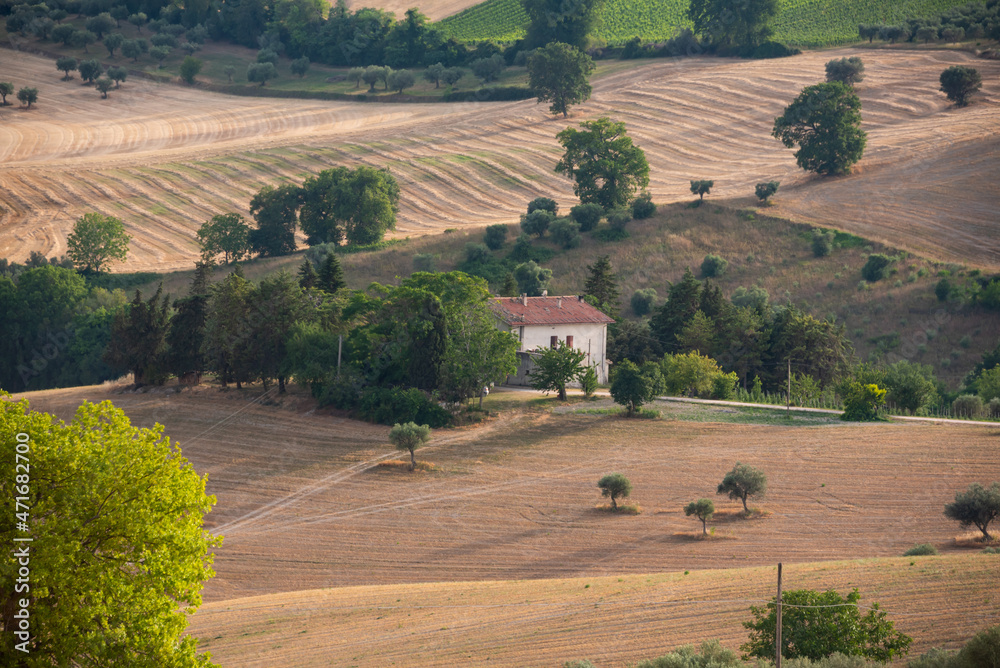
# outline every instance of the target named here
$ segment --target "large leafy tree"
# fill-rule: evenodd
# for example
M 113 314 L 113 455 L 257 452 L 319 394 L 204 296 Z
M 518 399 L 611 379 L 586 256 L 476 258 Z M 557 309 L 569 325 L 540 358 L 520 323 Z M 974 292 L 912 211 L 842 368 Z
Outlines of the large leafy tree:
M 582 50 L 588 46 L 588 37 L 595 27 L 603 0 L 520 0 L 529 18 L 529 22 L 525 43 L 527 48 L 540 48 L 554 42 L 559 42 L 571 45 Z
M 394 229 L 399 197 L 399 185 L 388 170 L 362 166 L 352 170 L 342 167 L 325 170 L 304 182 L 301 223 L 309 244 L 328 243 L 340 244 L 345 238 L 349 244 L 369 244 L 382 240 L 386 231 Z
M 165 357 L 167 350 L 166 337 L 169 326 L 169 297 L 162 294 L 162 283 L 153 296 L 144 301 L 140 291 L 136 291 L 134 299 L 123 309 L 116 314 L 112 326 L 111 341 L 105 352 L 104 361 L 112 367 L 131 372 L 136 386 L 163 382 L 166 363 Z
M 940 76 L 941 91 L 945 93 L 949 100 L 954 101 L 958 107 L 967 106 L 970 96 L 980 89 L 982 85 L 982 77 L 976 69 L 963 66 L 952 66 L 943 71 Z
M 5 640 L 0 646 L 0 664 L 12 666 L 211 666 L 207 656 L 197 654 L 197 639 L 183 635 L 189 616 L 200 606 L 202 582 L 213 575 L 211 550 L 222 542 L 202 530 L 203 517 L 216 501 L 205 493 L 205 479 L 199 476 L 157 424 L 151 429 L 133 428 L 125 414 L 110 403 L 84 403 L 68 425 L 44 413 L 30 411 L 28 401 L 0 400 L 0 438 L 8 445 L 0 450 L 0 461 L 7 472 L 15 470 L 16 443 L 26 443 L 24 456 L 30 460 L 30 472 L 18 481 L 13 474 L 0 479 L 0 490 L 7 499 L 25 495 L 30 514 L 27 533 L 16 526 L 13 508 L 0 519 L 0 538 L 14 549 L 5 549 L 0 574 L 0 612 Z M 30 598 L 31 631 L 26 654 L 14 648 L 15 609 L 20 598 Z M 30 559 L 30 591 L 16 586 L 18 549 L 26 550 Z M 13 543 L 14 537 L 33 537 L 34 543 Z
M 308 318 L 307 303 L 303 292 L 294 277 L 287 272 L 283 271 L 260 280 L 250 299 L 248 321 L 251 329 L 248 343 L 254 375 L 261 377 L 266 390 L 268 379 L 277 378 L 280 394 L 285 392 L 287 350 L 285 343 L 295 323 Z
M 773 32 L 767 23 L 776 15 L 778 6 L 777 0 L 744 0 L 740 2 L 731 2 L 727 0 L 691 0 L 687 12 L 688 18 L 692 21 L 695 33 L 717 46 L 739 46 L 754 47 L 766 41 Z
M 867 614 L 862 615 L 858 605 L 860 594 L 855 589 L 844 598 L 835 591 L 794 590 L 782 592 L 782 656 L 787 659 L 806 658 L 816 661 L 838 652 L 850 656 L 861 656 L 877 662 L 888 662 L 906 653 L 912 639 L 898 631 L 874 602 Z M 776 606 L 772 601 L 765 606 L 751 606 L 752 619 L 742 624 L 749 631 L 747 643 L 740 647 L 746 657 L 773 658 L 775 650 Z
M 964 529 L 974 525 L 982 532 L 984 541 L 990 540 L 988 529 L 990 523 L 1000 516 L 1000 482 L 994 482 L 988 489 L 977 483 L 971 484 L 965 492 L 956 493 L 954 502 L 945 505 L 944 513 L 946 517 L 958 521 Z
M 74 225 L 73 231 L 67 239 L 67 254 L 76 266 L 86 273 L 92 272 L 99 273 L 103 267 L 113 261 L 123 261 L 127 258 L 128 245 L 131 238 L 126 232 L 122 221 L 114 217 L 95 213 L 88 213 L 79 218 Z
M 586 370 L 580 365 L 586 357 L 586 352 L 569 346 L 563 341 L 559 339 L 555 347 L 544 349 L 534 360 L 536 368 L 530 372 L 530 381 L 533 388 L 547 392 L 554 391 L 558 393 L 558 398 L 564 402 L 567 398 L 566 387 L 568 383 L 582 375 Z
M 216 373 L 223 388 L 230 382 L 235 382 L 238 388 L 245 382 L 251 379 L 250 367 L 247 358 L 248 343 L 251 333 L 249 318 L 251 302 L 254 286 L 243 277 L 239 264 L 237 270 L 211 287 L 203 350 L 205 354 L 208 368 Z
M 562 113 L 564 117 L 568 116 L 569 107 L 589 99 L 592 91 L 588 78 L 595 68 L 592 58 L 574 46 L 559 42 L 553 42 L 533 52 L 527 63 L 530 87 L 535 93 L 540 102 L 551 102 L 550 111 L 555 114 Z
M 484 284 L 478 298 L 470 299 L 464 307 L 448 317 L 448 342 L 446 351 L 442 359 L 440 384 L 444 398 L 458 401 L 472 397 L 478 397 L 481 408 L 485 388 L 491 384 L 504 382 L 508 376 L 517 372 L 517 351 L 519 344 L 517 337 L 497 328 L 495 318 L 488 305 L 490 296 Z
M 179 377 L 189 376 L 197 383 L 206 367 L 206 358 L 203 350 L 206 322 L 208 313 L 210 264 L 199 263 L 188 296 L 174 301 L 175 312 L 170 321 L 170 325 L 166 340 L 168 347 L 167 365 L 170 372 Z
M 277 187 L 267 186 L 262 189 L 250 200 L 250 211 L 257 223 L 257 229 L 249 231 L 249 241 L 252 251 L 262 256 L 277 256 L 289 254 L 296 250 L 295 235 L 298 209 L 301 203 L 302 192 L 300 188 L 287 184 Z
M 225 265 L 232 261 L 240 261 L 249 255 L 250 249 L 249 235 L 250 229 L 243 216 L 237 213 L 215 215 L 198 230 L 197 236 L 202 249 L 202 257 L 204 261 L 209 261 L 215 258 L 218 254 L 223 253 Z
M 616 500 L 619 496 L 625 498 L 630 496 L 632 489 L 631 483 L 625 475 L 620 473 L 613 473 L 602 476 L 596 485 L 602 490 L 602 497 L 610 497 L 613 511 L 618 509 Z
M 647 187 L 649 180 L 649 166 L 642 149 L 634 145 L 631 138 L 626 134 L 625 124 L 603 117 L 596 120 L 583 122 L 580 130 L 567 128 L 558 134 L 557 138 L 565 149 L 564 155 L 555 168 L 555 172 L 562 173 L 575 180 L 574 191 L 583 203 L 597 203 L 607 210 L 625 207 L 637 190 Z
M 804 169 L 822 174 L 846 174 L 853 165 L 861 159 L 866 143 L 867 135 L 861 128 L 861 102 L 849 85 L 837 81 L 809 86 L 785 109 L 783 115 L 775 119 L 772 135 L 789 148 L 799 145 L 799 150 L 795 154 L 798 165 Z

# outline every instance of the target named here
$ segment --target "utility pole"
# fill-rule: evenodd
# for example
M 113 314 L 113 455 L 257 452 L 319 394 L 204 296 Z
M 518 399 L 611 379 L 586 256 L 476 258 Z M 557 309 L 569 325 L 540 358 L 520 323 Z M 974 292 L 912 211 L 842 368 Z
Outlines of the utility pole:
M 342 349 L 343 337 L 343 333 L 338 336 L 338 349 L 337 372 L 337 378 L 340 379 L 341 363 Z
M 778 567 L 777 596 L 776 603 L 776 632 L 775 637 L 776 649 L 775 647 L 776 655 L 775 668 L 781 668 L 781 664 L 782 654 L 781 650 L 782 644 L 781 636 L 782 628 L 782 593 L 781 588 L 782 566 L 779 562 Z
M 790 401 L 791 383 L 791 379 L 790 356 L 788 359 L 787 388 L 786 403 L 786 416 L 790 415 Z

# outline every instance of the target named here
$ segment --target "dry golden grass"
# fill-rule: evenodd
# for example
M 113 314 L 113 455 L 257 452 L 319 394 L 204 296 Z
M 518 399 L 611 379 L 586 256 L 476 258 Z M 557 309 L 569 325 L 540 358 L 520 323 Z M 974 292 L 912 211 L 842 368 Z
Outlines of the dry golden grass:
M 749 608 L 774 596 L 776 568 L 771 564 L 751 568 L 556 579 L 414 584 L 315 590 L 208 603 L 193 616 L 191 631 L 222 665 L 243 666 L 516 666 L 557 666 L 568 660 L 588 658 L 602 668 L 622 666 L 665 653 L 678 646 L 716 638 L 735 651 L 747 638 L 741 623 L 750 618 Z M 955 555 L 942 557 L 868 559 L 849 561 L 784 564 L 783 584 L 786 589 L 834 589 L 844 594 L 858 587 L 863 607 L 878 602 L 898 629 L 914 637 L 910 659 L 935 646 L 955 648 L 983 628 L 995 623 L 1000 613 L 1000 570 L 993 555 Z
M 436 21 L 459 12 L 480 2 L 482 0 L 422 0 L 418 9 L 431 20 Z M 378 0 L 374 3 L 370 0 L 348 0 L 348 6 L 356 10 L 364 7 L 376 7 L 383 10 L 393 12 L 398 20 L 402 18 L 407 10 L 414 6 L 409 0 Z
M 18 53 L 5 54 L 16 74 L 41 88 L 39 105 L 29 111 L 7 108 L 0 132 L 0 255 L 23 260 L 32 249 L 50 255 L 65 252 L 65 236 L 78 215 L 92 209 L 124 218 L 134 238 L 128 268 L 163 270 L 189 266 L 198 254 L 193 232 L 214 213 L 247 210 L 249 198 L 263 185 L 298 181 L 329 166 L 364 164 L 390 167 L 403 188 L 397 234 L 401 236 L 515 220 L 527 201 L 538 195 L 554 196 L 564 207 L 574 202 L 570 182 L 552 172 L 560 153 L 555 134 L 568 125 L 606 114 L 624 122 L 651 162 L 651 190 L 658 201 L 688 201 L 690 178 L 714 178 L 713 195 L 746 204 L 756 182 L 775 179 L 783 182 L 772 214 L 840 228 L 936 258 L 990 268 L 1000 267 L 999 229 L 995 212 L 1000 186 L 989 174 L 998 149 L 997 99 L 1000 62 L 975 60 L 986 84 L 976 105 L 954 110 L 937 90 L 939 72 L 951 64 L 969 63 L 973 57 L 961 52 L 840 49 L 773 61 L 748 62 L 707 58 L 602 64 L 592 100 L 576 109 L 571 120 L 553 117 L 532 101 L 484 104 L 358 104 L 230 97 L 134 80 L 106 100 L 77 82 L 63 83 L 49 60 Z M 869 139 L 866 157 L 851 176 L 820 179 L 799 171 L 790 152 L 769 136 L 773 120 L 802 87 L 822 79 L 827 59 L 859 53 L 866 61 L 868 79 L 859 87 Z

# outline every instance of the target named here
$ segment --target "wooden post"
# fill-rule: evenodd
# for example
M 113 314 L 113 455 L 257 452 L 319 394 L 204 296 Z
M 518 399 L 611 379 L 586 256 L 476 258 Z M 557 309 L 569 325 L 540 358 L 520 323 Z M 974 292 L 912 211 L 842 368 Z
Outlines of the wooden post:
M 343 336 L 341 333 L 338 337 L 338 350 L 337 373 L 337 378 L 340 378 L 341 363 L 342 347 Z
M 775 668 L 781 668 L 781 662 L 782 654 L 781 650 L 782 612 L 782 593 L 781 588 L 782 566 L 780 562 L 778 565 L 778 577 L 776 607 L 776 631 L 775 636 L 776 650 L 776 657 Z
M 786 404 L 786 415 L 790 415 L 790 401 L 791 381 L 790 358 L 789 356 L 788 361 L 787 389 Z

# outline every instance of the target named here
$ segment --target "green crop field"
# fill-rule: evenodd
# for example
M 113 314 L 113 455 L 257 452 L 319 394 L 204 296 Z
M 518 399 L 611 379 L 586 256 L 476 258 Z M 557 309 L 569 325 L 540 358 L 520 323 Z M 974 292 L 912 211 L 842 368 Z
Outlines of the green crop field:
M 803 46 L 825 46 L 856 40 L 858 23 L 893 23 L 911 17 L 932 16 L 950 7 L 968 4 L 963 0 L 779 0 L 779 12 L 774 22 L 775 38 L 787 44 Z M 618 44 L 636 36 L 649 41 L 671 38 L 679 29 L 691 25 L 684 17 L 687 6 L 686 0 L 606 0 L 601 12 L 601 23 L 596 32 L 597 37 L 609 44 Z M 527 16 L 518 0 L 488 0 L 442 20 L 439 25 L 447 34 L 461 40 L 481 40 L 512 41 L 523 36 Z

